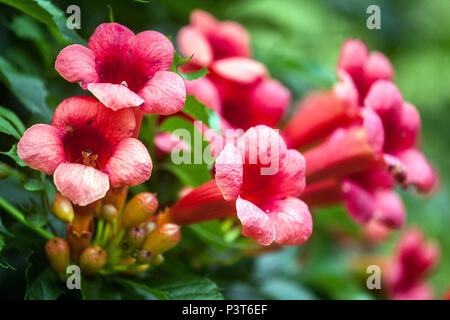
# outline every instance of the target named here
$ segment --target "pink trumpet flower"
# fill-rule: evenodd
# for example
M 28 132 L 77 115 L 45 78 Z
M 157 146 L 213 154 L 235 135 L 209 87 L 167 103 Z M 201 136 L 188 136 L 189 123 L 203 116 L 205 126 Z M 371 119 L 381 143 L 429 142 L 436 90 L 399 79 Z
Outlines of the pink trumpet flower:
M 433 292 L 430 286 L 426 283 L 424 278 L 436 264 L 439 258 L 439 248 L 434 242 L 425 242 L 424 237 L 421 231 L 417 229 L 411 229 L 405 232 L 401 239 L 392 262 L 389 267 L 387 276 L 388 290 L 391 299 L 408 300 L 424 300 L 433 298 Z
M 65 100 L 59 104 L 54 113 L 51 125 L 37 124 L 29 128 L 18 143 L 18 155 L 27 165 L 46 174 L 53 174 L 56 187 L 61 193 L 75 204 L 85 206 L 104 197 L 110 187 L 135 186 L 150 178 L 152 167 L 152 161 L 144 145 L 132 136 L 136 126 L 136 120 L 132 110 L 126 108 L 115 112 L 93 98 L 85 96 L 77 96 Z
M 250 129 L 234 144 L 230 143 L 226 145 L 216 160 L 215 173 L 215 179 L 191 191 L 177 202 L 170 210 L 168 219 L 178 224 L 187 224 L 237 215 L 242 224 L 242 234 L 252 238 L 261 244 L 268 245 L 274 241 L 284 245 L 299 245 L 308 239 L 312 231 L 312 220 L 307 205 L 297 198 L 302 192 L 305 186 L 305 162 L 303 157 L 298 151 L 287 149 L 284 141 L 275 130 L 261 125 Z
M 185 102 L 185 90 L 183 79 L 175 73 L 169 71 L 172 64 L 174 49 L 170 41 L 161 33 L 154 31 L 145 31 L 136 35 L 126 27 L 116 23 L 105 23 L 98 26 L 90 38 L 87 47 L 75 44 L 64 48 L 59 54 L 55 63 L 55 68 L 63 78 L 71 82 L 78 82 L 83 89 L 88 90 L 101 102 L 107 107 L 116 110 L 129 107 L 141 107 L 142 112 L 155 114 L 170 115 L 180 110 Z
M 194 95 L 212 109 L 216 110 L 224 119 L 227 123 L 236 128 L 246 129 L 261 124 L 273 127 L 279 122 L 290 104 L 290 92 L 279 82 L 269 77 L 266 67 L 262 64 L 250 58 L 249 36 L 244 28 L 235 22 L 219 22 L 208 13 L 200 10 L 194 10 L 191 15 L 191 24 L 181 29 L 177 37 L 178 48 L 183 56 L 193 58 L 188 62 L 180 67 L 185 72 L 195 71 L 203 67 L 207 68 L 210 72 L 205 79 L 185 82 L 187 93 Z M 214 85 L 216 89 L 211 88 L 210 84 Z
M 237 23 L 229 21 L 219 22 L 213 16 L 206 12 L 201 10 L 195 10 L 191 13 L 190 20 L 190 25 L 183 27 L 179 32 L 177 38 L 178 48 L 183 56 L 192 58 L 187 64 L 183 65 L 183 69 L 187 72 L 197 70 L 203 67 L 207 67 L 217 60 L 232 57 L 249 57 L 251 53 L 249 40 L 251 40 L 247 32 L 242 26 Z

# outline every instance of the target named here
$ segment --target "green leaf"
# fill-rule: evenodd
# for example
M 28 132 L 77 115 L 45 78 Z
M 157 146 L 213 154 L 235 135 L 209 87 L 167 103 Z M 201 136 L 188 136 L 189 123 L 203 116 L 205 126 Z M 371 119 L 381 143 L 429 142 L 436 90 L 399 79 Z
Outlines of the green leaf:
M 27 166 L 19 157 L 17 153 L 17 144 L 13 145 L 9 151 L 5 152 L 0 152 L 0 154 L 3 154 L 8 156 L 15 161 L 17 165 L 21 167 L 25 167 Z
M 186 98 L 186 102 L 182 110 L 185 113 L 189 115 L 195 119 L 201 121 L 210 128 L 218 132 L 219 131 L 220 119 L 219 115 L 213 110 L 206 107 L 206 105 L 200 102 L 192 95 L 188 95 Z
M 4 107 L 0 106 L 0 116 L 1 116 L 5 118 L 10 122 L 12 123 L 12 124 L 21 136 L 25 131 L 26 129 L 19 117 L 13 112 L 10 110 Z
M 0 254 L 5 244 L 3 236 L 0 234 Z
M 207 278 L 191 275 L 186 276 L 176 276 L 168 278 L 159 278 L 150 285 L 158 290 L 167 291 L 169 300 L 223 300 L 223 296 L 215 283 L 211 280 Z
M 54 300 L 66 292 L 64 284 L 60 279 L 57 273 L 50 268 L 44 256 L 35 253 L 30 256 L 30 260 L 25 272 L 25 276 L 27 283 L 27 287 L 25 295 L 25 299 L 30 300 Z
M 250 249 L 249 245 L 241 243 L 231 242 L 227 242 L 224 238 L 220 236 L 222 234 L 220 221 L 214 220 L 210 221 L 187 226 L 191 230 L 200 238 L 210 244 L 224 248 L 231 249 L 241 250 L 246 249 Z
M 183 73 L 179 72 L 180 75 L 183 79 L 188 80 L 193 80 L 201 78 L 207 75 L 209 72 L 207 68 L 203 68 L 199 70 L 194 72 L 187 73 Z
M 50 29 L 58 31 L 62 38 L 70 42 L 83 44 L 86 42 L 73 30 L 66 27 L 66 17 L 64 12 L 47 0 L 0 0 L 0 2 L 11 6 L 25 13 L 49 27 Z
M 190 146 L 190 151 L 185 150 L 180 152 L 180 158 L 187 160 L 180 163 L 166 162 L 161 164 L 161 168 L 165 169 L 171 172 L 181 180 L 185 184 L 194 187 L 196 187 L 212 179 L 212 177 L 208 165 L 203 157 L 205 149 L 208 145 L 206 141 L 204 141 L 201 133 L 193 124 L 193 123 L 181 117 L 175 116 L 166 119 L 159 128 L 160 130 L 178 135 L 184 142 Z M 201 143 L 197 143 L 200 139 Z
M 188 62 L 192 59 L 192 57 L 186 58 L 184 58 L 179 55 L 175 52 L 174 55 L 172 65 L 170 69 L 171 73 L 172 72 L 178 73 L 181 76 L 180 72 L 178 71 L 178 67 Z
M 168 292 L 155 289 L 151 288 L 145 284 L 127 279 L 123 278 L 115 277 L 110 279 L 123 286 L 128 290 L 138 296 L 140 296 L 146 299 L 155 300 L 155 299 L 164 300 L 168 300 Z
M 20 139 L 20 135 L 17 131 L 12 125 L 9 121 L 4 118 L 0 116 L 0 132 L 10 135 L 14 137 L 19 140 Z
M 119 300 L 122 298 L 121 293 L 121 288 L 115 284 L 110 281 L 108 282 L 104 277 L 97 275 L 93 276 L 87 277 L 82 277 L 81 286 L 81 292 L 83 299 L 92 300 Z
M 211 180 L 212 178 L 211 174 L 207 167 L 203 165 L 199 164 L 183 164 L 162 163 L 160 167 L 165 170 L 169 171 L 177 177 L 183 184 L 188 185 L 195 188 Z
M 31 75 L 24 74 L 18 71 L 6 60 L 2 57 L 0 57 L 0 78 L 5 84 L 31 113 L 42 116 L 46 120 L 50 120 L 52 115 L 46 103 L 47 91 L 42 80 Z

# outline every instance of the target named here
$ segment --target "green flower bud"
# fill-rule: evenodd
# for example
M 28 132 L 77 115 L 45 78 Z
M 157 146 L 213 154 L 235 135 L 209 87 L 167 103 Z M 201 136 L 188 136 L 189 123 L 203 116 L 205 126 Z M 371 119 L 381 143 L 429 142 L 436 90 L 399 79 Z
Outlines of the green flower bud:
M 130 200 L 126 206 L 121 219 L 122 227 L 127 228 L 137 226 L 143 222 L 144 222 L 150 217 L 155 214 L 158 207 L 158 203 L 157 199 L 153 193 L 144 192 L 135 196 Z
M 117 219 L 119 214 L 115 206 L 111 204 L 105 204 L 100 207 L 99 218 L 111 223 Z
M 64 272 L 69 264 L 70 260 L 70 249 L 69 245 L 66 240 L 58 237 L 54 237 L 53 239 L 48 240 L 45 246 L 45 250 L 47 258 L 52 268 L 53 269 L 58 272 Z
M 74 217 L 74 210 L 71 201 L 63 196 L 58 192 L 57 192 L 53 201 L 51 209 L 52 214 L 57 218 L 62 221 L 68 223 L 72 221 Z
M 142 246 L 142 249 L 149 251 L 154 255 L 165 252 L 176 246 L 181 240 L 181 235 L 180 228 L 178 225 L 171 223 L 164 223 L 156 228 L 154 231 L 148 234 Z
M 146 235 L 146 231 L 144 228 L 134 227 L 130 229 L 130 230 L 127 234 L 126 239 L 126 243 L 132 248 L 140 248 L 144 240 Z
M 151 262 L 152 258 L 152 256 L 150 252 L 146 250 L 140 250 L 136 252 L 135 256 L 138 264 L 148 264 Z
M 79 260 L 79 265 L 81 269 L 84 274 L 89 275 L 93 274 L 100 270 L 107 262 L 107 254 L 105 250 L 98 246 L 90 246 L 85 249 L 82 253 Z
M 161 265 L 164 261 L 165 260 L 163 255 L 162 254 L 159 254 L 155 255 L 152 259 L 151 264 L 155 266 L 157 266 Z

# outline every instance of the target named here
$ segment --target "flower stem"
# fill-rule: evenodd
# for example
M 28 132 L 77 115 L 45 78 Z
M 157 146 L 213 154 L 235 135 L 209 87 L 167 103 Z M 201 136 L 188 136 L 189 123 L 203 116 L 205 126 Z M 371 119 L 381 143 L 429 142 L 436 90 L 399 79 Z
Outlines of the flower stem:
M 99 245 L 102 238 L 102 234 L 104 229 L 104 221 L 103 219 L 99 219 L 97 224 L 96 233 L 95 237 L 94 242 L 95 245 Z
M 1 207 L 12 216 L 18 220 L 26 226 L 40 235 L 45 239 L 48 240 L 54 238 L 54 235 L 39 227 L 34 226 L 28 223 L 25 218 L 23 214 L 13 206 L 0 196 L 0 207 Z

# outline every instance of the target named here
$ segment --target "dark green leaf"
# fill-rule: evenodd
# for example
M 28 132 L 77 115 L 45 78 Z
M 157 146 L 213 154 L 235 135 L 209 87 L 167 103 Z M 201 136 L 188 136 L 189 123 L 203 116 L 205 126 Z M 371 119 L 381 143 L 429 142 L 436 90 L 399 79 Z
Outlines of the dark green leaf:
M 20 135 L 22 135 L 25 131 L 26 129 L 22 122 L 16 114 L 10 110 L 1 106 L 0 107 L 0 115 L 7 119 L 8 121 L 12 123 L 12 125 L 16 128 Z
M 30 300 L 53 300 L 65 293 L 64 282 L 60 280 L 58 274 L 50 268 L 44 256 L 35 253 L 30 256 L 30 260 L 25 273 L 27 284 L 25 299 Z
M 176 276 L 168 278 L 161 278 L 149 284 L 153 288 L 168 292 L 168 298 L 171 300 L 222 300 L 223 298 L 219 288 L 217 286 L 213 281 L 207 278 L 190 275 L 188 276 Z
M 118 300 L 122 299 L 122 294 L 123 288 L 117 284 L 112 282 L 101 276 L 95 275 L 96 276 L 82 277 L 81 285 L 81 292 L 83 299 L 90 300 Z
M 0 116 L 0 132 L 10 135 L 16 138 L 16 139 L 20 139 L 20 135 L 21 136 L 9 121 L 4 118 Z
M 18 166 L 22 167 L 26 167 L 26 164 L 21 160 L 17 154 L 17 145 L 13 145 L 9 151 L 5 152 L 0 152 L 0 154 L 3 154 L 8 156 L 15 161 Z
M 62 38 L 70 42 L 77 43 L 84 43 L 85 41 L 73 30 L 66 27 L 66 18 L 64 12 L 47 0 L 0 0 L 1 2 L 14 7 L 29 15 L 35 19 L 46 25 L 51 29 L 58 31 Z
M 0 57 L 0 78 L 5 84 L 8 87 L 30 112 L 41 116 L 46 120 L 51 120 L 51 112 L 46 103 L 47 91 L 42 80 L 31 75 L 24 74 L 18 71 L 6 60 L 2 57 Z
M 151 288 L 145 284 L 127 279 L 123 278 L 115 277 L 111 279 L 111 280 L 125 287 L 126 289 L 140 297 L 151 300 L 159 299 L 160 300 L 167 300 L 168 292 L 155 289 Z
M 224 240 L 223 236 L 221 236 L 222 233 L 220 221 L 214 220 L 210 221 L 196 224 L 194 224 L 187 227 L 194 232 L 198 237 L 210 244 L 224 248 L 240 250 L 247 249 L 251 249 L 248 245 L 240 243 L 232 242 L 228 242 Z

